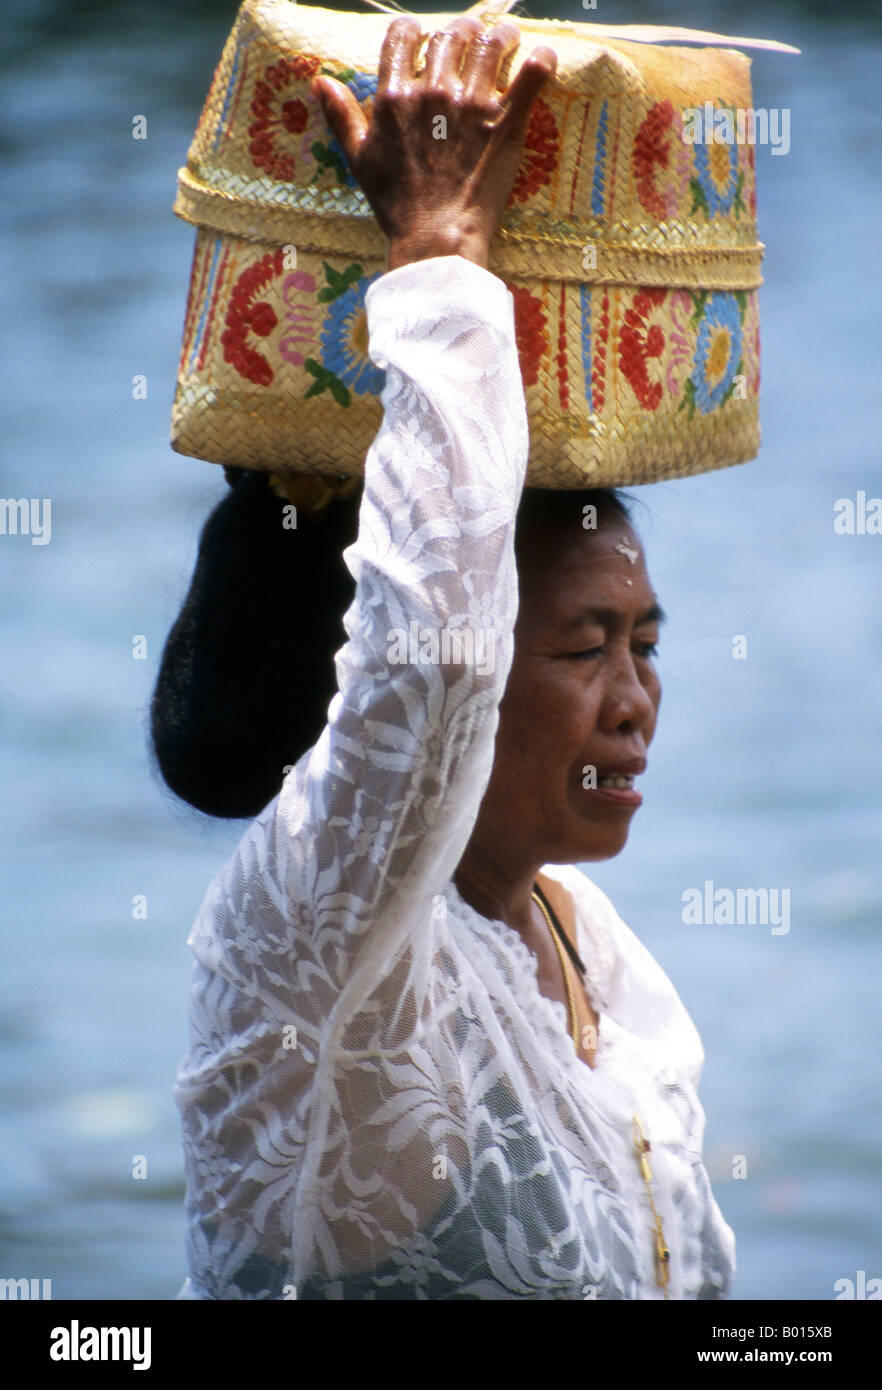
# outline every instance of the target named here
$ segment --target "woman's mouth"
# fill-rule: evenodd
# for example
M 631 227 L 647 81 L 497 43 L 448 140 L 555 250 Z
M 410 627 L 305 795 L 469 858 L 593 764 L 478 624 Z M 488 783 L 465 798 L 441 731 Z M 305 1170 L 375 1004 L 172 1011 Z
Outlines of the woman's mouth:
M 635 785 L 637 777 L 645 770 L 646 764 L 644 758 L 625 765 L 628 770 L 617 769 L 613 768 L 597 776 L 596 785 L 590 789 L 595 796 L 602 798 L 606 801 L 633 810 L 641 805 L 643 800 L 642 794 Z
M 597 787 L 593 792 L 594 795 L 632 810 L 638 808 L 642 803 L 643 799 L 642 794 L 633 784 L 633 778 L 606 778 L 600 780 Z

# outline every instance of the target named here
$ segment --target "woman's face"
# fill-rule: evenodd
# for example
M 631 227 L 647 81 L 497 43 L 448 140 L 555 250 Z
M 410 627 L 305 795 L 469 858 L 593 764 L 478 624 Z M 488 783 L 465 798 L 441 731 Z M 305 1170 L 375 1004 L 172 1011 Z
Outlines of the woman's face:
M 519 557 L 520 602 L 513 665 L 501 705 L 494 766 L 475 830 L 493 855 L 515 849 L 548 864 L 603 860 L 620 852 L 642 797 L 637 787 L 656 725 L 661 689 L 653 658 L 663 616 L 647 574 L 642 545 L 630 525 L 614 511 L 603 509 L 595 531 L 576 530 L 563 541 L 558 527 L 539 526 L 530 534 L 528 554 Z

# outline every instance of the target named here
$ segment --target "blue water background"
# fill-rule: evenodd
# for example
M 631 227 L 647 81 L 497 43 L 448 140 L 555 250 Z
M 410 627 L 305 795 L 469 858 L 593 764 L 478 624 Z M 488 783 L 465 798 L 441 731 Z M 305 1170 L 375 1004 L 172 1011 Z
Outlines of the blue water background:
M 3 607 L 0 742 L 3 932 L 0 1013 L 0 1276 L 51 1278 L 54 1298 L 172 1298 L 185 1274 L 182 1163 L 171 1083 L 187 1041 L 188 929 L 207 885 L 244 828 L 206 820 L 176 803 L 149 769 L 145 714 L 164 639 L 189 582 L 200 524 L 226 487 L 219 469 L 172 453 L 166 436 L 194 234 L 170 215 L 176 177 L 235 6 L 30 4 L 5 11 L 2 85 L 4 369 L 1 495 L 52 498 L 52 544 L 0 537 Z M 784 158 L 757 150 L 763 265 L 763 449 L 756 463 L 637 492 L 654 583 L 672 619 L 662 642 L 663 711 L 641 810 L 625 853 L 592 872 L 673 979 L 704 1039 L 707 1161 L 719 1203 L 738 1236 L 737 1298 L 832 1299 L 837 1279 L 882 1276 L 880 1049 L 882 536 L 836 536 L 832 505 L 841 496 L 880 495 L 880 242 L 882 174 L 879 103 L 880 18 L 872 8 L 696 5 L 610 4 L 601 15 L 564 5 L 560 17 L 674 23 L 783 38 L 803 48 L 803 57 L 754 55 L 754 105 L 791 109 L 791 152 Z M 717 887 L 790 889 L 790 933 L 774 936 L 768 926 L 684 926 L 681 895 L 709 879 Z M 133 115 L 148 116 L 148 140 L 132 141 Z M 132 399 L 134 375 L 147 376 L 147 400 Z M 732 659 L 735 635 L 747 637 L 747 660 Z M 147 897 L 147 921 L 132 919 L 137 894 Z M 147 660 L 132 659 L 135 636 L 147 638 Z M 131 1177 L 136 1155 L 146 1159 L 146 1180 Z M 732 1176 L 736 1155 L 746 1160 L 746 1178 Z

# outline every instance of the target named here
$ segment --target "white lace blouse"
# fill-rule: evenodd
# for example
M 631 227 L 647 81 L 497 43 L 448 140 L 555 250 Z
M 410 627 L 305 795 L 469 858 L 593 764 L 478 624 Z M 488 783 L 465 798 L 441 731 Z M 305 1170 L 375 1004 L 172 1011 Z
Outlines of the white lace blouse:
M 412 263 L 377 278 L 366 296 L 371 359 L 387 373 L 382 426 L 367 456 L 358 538 L 345 557 L 357 583 L 327 725 L 212 883 L 188 940 L 194 955 L 188 1048 L 173 1089 L 181 1115 L 186 1166 L 189 1274 L 179 1299 L 656 1299 L 653 1217 L 632 1141 L 635 1110 L 652 1145 L 653 1195 L 671 1254 L 671 1298 L 724 1298 L 734 1270 L 734 1239 L 712 1196 L 701 1154 L 704 1117 L 695 1089 L 704 1059 L 699 1035 L 666 975 L 596 887 L 574 866 L 542 870 L 570 891 L 600 1037 L 594 1070 L 576 1057 L 563 1008 L 538 991 L 535 958 L 512 928 L 473 911 L 451 883 L 489 778 L 500 701 L 511 663 L 517 599 L 512 527 L 527 464 L 528 434 L 510 294 L 500 279 L 457 255 Z M 424 634 L 463 627 L 495 634 L 492 659 L 435 659 Z

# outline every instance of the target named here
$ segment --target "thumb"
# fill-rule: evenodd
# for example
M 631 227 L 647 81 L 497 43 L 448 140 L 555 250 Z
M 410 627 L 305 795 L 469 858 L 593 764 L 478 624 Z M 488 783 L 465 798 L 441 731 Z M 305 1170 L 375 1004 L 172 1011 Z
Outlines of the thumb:
M 340 144 L 351 167 L 364 137 L 368 123 L 362 111 L 348 87 L 334 78 L 323 76 L 314 78 L 311 84 L 311 91 L 318 98 L 329 126 Z

